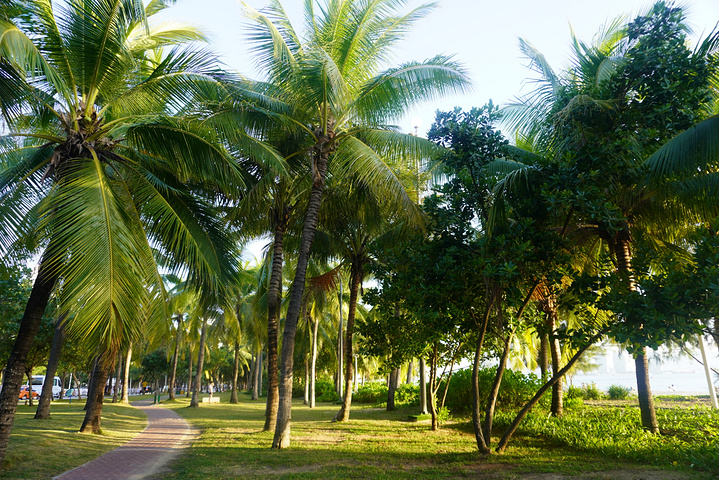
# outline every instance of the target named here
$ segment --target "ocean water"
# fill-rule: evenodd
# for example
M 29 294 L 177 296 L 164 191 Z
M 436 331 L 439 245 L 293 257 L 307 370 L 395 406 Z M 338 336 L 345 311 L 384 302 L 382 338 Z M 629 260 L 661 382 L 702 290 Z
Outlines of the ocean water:
M 696 359 L 683 352 L 679 355 L 670 353 L 666 351 L 648 351 L 651 389 L 654 395 L 678 394 L 683 395 L 708 395 L 709 392 L 703 365 L 696 360 L 701 360 L 701 354 L 698 349 L 689 351 Z M 617 346 L 608 346 L 604 357 L 593 359 L 594 363 L 599 363 L 599 369 L 588 373 L 578 373 L 570 378 L 570 384 L 576 386 L 595 383 L 599 389 L 605 391 L 612 385 L 619 385 L 636 390 L 636 380 L 633 358 Z M 706 347 L 709 366 L 719 372 L 719 351 L 715 345 L 710 343 Z M 719 391 L 719 375 L 712 371 L 711 376 L 716 390 Z

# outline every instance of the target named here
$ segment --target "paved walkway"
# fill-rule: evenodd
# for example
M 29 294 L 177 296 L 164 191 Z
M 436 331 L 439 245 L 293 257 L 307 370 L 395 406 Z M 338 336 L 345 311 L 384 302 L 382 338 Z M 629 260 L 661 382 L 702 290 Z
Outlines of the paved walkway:
M 77 468 L 66 472 L 54 478 L 65 480 L 137 480 L 147 478 L 162 472 L 171 460 L 180 454 L 183 448 L 188 447 L 195 434 L 187 422 L 170 409 L 150 405 L 151 399 L 131 403 L 146 412 L 148 416 L 148 425 L 146 429 L 129 442 Z

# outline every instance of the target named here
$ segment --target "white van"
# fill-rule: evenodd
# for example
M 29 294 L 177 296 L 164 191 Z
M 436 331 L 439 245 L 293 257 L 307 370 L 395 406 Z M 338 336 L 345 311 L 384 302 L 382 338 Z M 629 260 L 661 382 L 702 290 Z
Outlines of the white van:
M 33 375 L 32 378 L 32 389 L 40 395 L 42 391 L 43 386 L 45 379 L 45 375 Z M 60 395 L 62 388 L 62 383 L 59 377 L 55 375 L 53 383 L 52 390 L 53 399 L 58 399 Z

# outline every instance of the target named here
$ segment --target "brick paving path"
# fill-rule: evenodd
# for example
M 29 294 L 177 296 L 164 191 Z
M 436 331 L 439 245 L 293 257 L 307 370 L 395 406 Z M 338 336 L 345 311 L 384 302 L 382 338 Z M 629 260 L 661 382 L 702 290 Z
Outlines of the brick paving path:
M 53 478 L 64 480 L 139 480 L 161 473 L 171 460 L 181 453 L 182 449 L 189 445 L 194 436 L 193 431 L 187 422 L 170 409 L 150 405 L 151 399 L 131 403 L 146 412 L 148 416 L 148 427 L 133 439 L 125 444 L 81 466 Z

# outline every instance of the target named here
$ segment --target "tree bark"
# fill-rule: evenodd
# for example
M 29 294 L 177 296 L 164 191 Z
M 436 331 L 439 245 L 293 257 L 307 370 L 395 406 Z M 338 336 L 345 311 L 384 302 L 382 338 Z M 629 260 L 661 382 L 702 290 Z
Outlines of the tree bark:
M 648 363 L 646 359 L 646 347 L 641 346 L 638 354 L 635 358 L 636 375 L 637 383 L 637 392 L 641 414 L 642 424 L 643 428 L 653 433 L 659 433 L 659 428 L 650 387 Z M 631 261 L 632 258 L 630 240 L 630 233 L 627 227 L 618 234 L 615 240 L 615 253 L 617 260 L 617 269 L 619 273 L 625 275 L 630 292 L 636 290 Z M 641 324 L 636 327 L 641 330 L 644 326 Z
M 279 318 L 281 303 L 282 290 L 283 242 L 287 219 L 287 213 L 275 212 L 275 229 L 270 280 L 268 291 L 268 341 L 267 346 L 268 356 L 267 360 L 268 376 L 268 390 L 263 431 L 273 430 L 276 425 L 279 405 L 278 352 Z
M 353 334 L 357 303 L 361 281 L 363 274 L 361 260 L 352 262 L 351 269 L 349 309 L 347 319 L 344 347 L 344 358 L 345 368 L 344 391 L 343 402 L 340 410 L 335 417 L 335 421 L 348 421 L 349 419 L 353 391 L 354 375 L 353 348 Z
M 62 346 L 64 338 L 64 326 L 66 315 L 62 315 L 58 318 L 54 333 L 43 386 L 36 413 L 34 419 L 46 419 L 50 418 L 50 407 L 53 396 L 54 377 L 57 371 L 62 351 Z
M 169 385 L 169 392 L 168 401 L 175 401 L 175 391 L 176 375 L 179 356 L 180 334 L 181 334 L 178 321 L 178 327 L 176 332 L 175 341 L 175 345 L 171 369 L 171 375 Z
M 436 341 L 433 346 L 430 364 L 430 382 L 428 396 L 429 411 L 431 415 L 431 427 L 432 431 L 437 431 L 439 428 L 438 417 L 436 405 L 437 381 L 438 346 Z M 422 359 L 420 359 L 420 375 L 422 375 L 423 366 Z M 423 383 L 421 380 L 420 385 Z
M 413 361 L 413 360 L 408 361 L 406 376 L 406 382 L 404 383 L 410 384 L 412 381 Z
M 318 340 L 317 336 L 318 334 L 319 320 L 313 320 L 312 339 L 311 366 L 310 367 L 311 371 L 310 380 L 310 408 L 314 408 L 316 405 L 316 366 L 317 356 Z
M 324 129 L 317 134 L 318 140 L 313 157 L 313 182 L 303 228 L 295 276 L 293 280 L 283 336 L 283 345 L 280 375 L 280 396 L 277 421 L 272 447 L 279 449 L 289 447 L 290 441 L 294 350 L 298 319 L 300 312 L 306 277 L 306 273 L 310 250 L 316 230 L 325 182 L 329 154 L 332 149 L 332 141 L 334 137 L 334 132 L 326 133 Z
M 240 347 L 238 341 L 235 341 L 235 347 L 233 365 L 232 382 L 232 386 L 230 399 L 229 403 L 235 404 L 239 403 L 238 398 L 238 387 L 239 365 L 239 351 Z
M 482 429 L 481 422 L 481 414 L 480 407 L 481 405 L 479 387 L 479 368 L 481 361 L 481 353 L 492 307 L 496 299 L 497 293 L 492 289 L 491 294 L 487 288 L 489 299 L 482 318 L 476 342 L 472 376 L 472 388 L 473 404 L 472 417 L 476 443 L 480 452 L 484 454 L 490 454 L 491 452 L 485 440 Z
M 424 414 L 428 413 L 427 406 L 427 395 L 426 372 L 426 368 L 425 361 L 424 357 L 420 357 L 419 362 L 419 370 L 420 374 L 419 385 L 420 409 L 420 414 Z
M 51 271 L 47 266 L 50 246 L 48 247 L 38 267 L 38 274 L 34 283 L 18 332 L 15 343 L 6 365 L 3 380 L 3 386 L 0 392 L 0 465 L 2 465 L 7 449 L 14 419 L 19 399 L 19 394 L 28 353 L 32 345 L 52 291 L 58 277 L 57 272 Z
M 513 332 L 509 332 L 505 341 L 503 350 L 497 369 L 491 391 L 489 392 L 485 414 L 484 429 L 484 437 L 487 447 L 489 448 L 491 444 L 491 436 L 493 425 L 493 418 L 500 388 L 508 359 Z
M 107 365 L 105 359 L 106 354 L 100 354 L 97 358 L 95 364 L 92 381 L 92 393 L 88 392 L 88 400 L 86 406 L 86 413 L 82 424 L 79 431 L 82 433 L 89 433 L 98 434 L 102 433 L 101 428 L 101 418 L 104 395 L 104 388 L 109 375 L 109 371 L 113 365 Z
M 120 377 L 122 370 L 122 363 L 123 356 L 119 352 L 116 357 L 116 363 L 115 382 L 113 386 L 113 392 L 112 403 L 118 403 L 118 397 L 119 389 L 121 381 L 120 382 Z
M 259 365 L 261 353 L 261 349 L 258 349 L 258 353 L 256 355 L 253 363 L 252 378 L 252 391 L 251 400 L 258 400 L 259 396 L 259 390 L 258 386 L 259 380 Z
M 395 396 L 396 390 L 398 386 L 400 374 L 400 368 L 396 368 L 391 371 L 389 376 L 387 404 L 386 411 L 392 411 L 396 409 L 395 400 Z
M 195 379 L 190 407 L 199 407 L 199 400 L 201 380 L 201 376 L 203 368 L 204 360 L 205 347 L 207 327 L 207 319 L 203 318 L 197 364 Z
M 124 369 L 122 391 L 122 403 L 129 403 L 130 374 L 131 363 L 132 353 L 132 342 L 130 342 L 128 348 L 124 364 Z
M 185 398 L 190 398 L 190 395 L 192 395 L 192 348 L 188 346 L 187 353 L 187 390 L 185 393 Z

